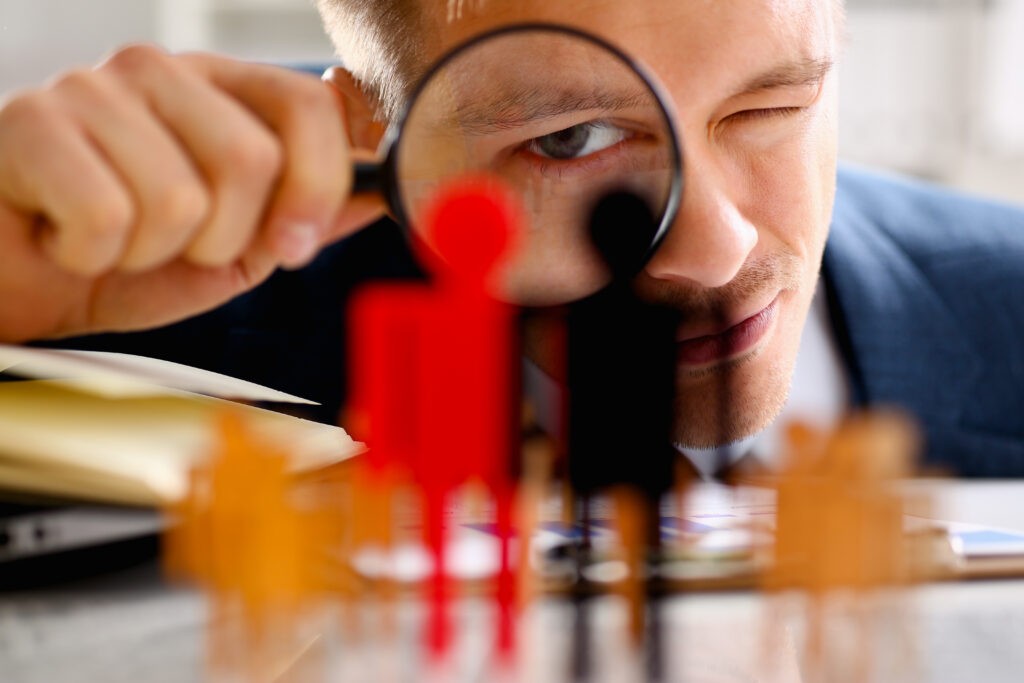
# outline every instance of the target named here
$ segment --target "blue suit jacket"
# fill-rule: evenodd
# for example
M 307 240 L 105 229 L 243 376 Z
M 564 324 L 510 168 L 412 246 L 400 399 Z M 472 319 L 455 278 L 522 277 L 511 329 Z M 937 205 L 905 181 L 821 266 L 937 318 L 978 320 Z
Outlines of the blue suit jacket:
M 926 461 L 972 476 L 1024 476 L 1024 210 L 955 195 L 945 190 L 845 168 L 839 174 L 834 219 L 824 258 L 824 273 L 835 330 L 849 369 L 855 404 L 888 404 L 902 407 L 919 417 L 926 439 Z M 345 338 L 343 332 L 344 302 L 357 283 L 377 277 L 416 277 L 418 271 L 396 227 L 382 222 L 332 247 L 301 272 L 278 272 L 267 283 L 216 311 L 164 329 L 130 335 L 106 335 L 77 340 L 77 346 L 145 353 L 243 377 L 322 402 L 309 417 L 333 422 L 344 399 Z
M 823 263 L 833 317 L 850 371 L 856 404 L 896 404 L 917 416 L 925 432 L 927 461 L 973 476 L 1024 476 L 1024 210 L 958 195 L 929 186 L 844 168 L 840 173 L 833 223 Z

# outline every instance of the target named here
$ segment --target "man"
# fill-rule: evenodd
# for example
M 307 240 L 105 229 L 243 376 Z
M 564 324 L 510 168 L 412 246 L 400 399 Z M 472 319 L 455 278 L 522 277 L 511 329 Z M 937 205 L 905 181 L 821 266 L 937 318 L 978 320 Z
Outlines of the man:
M 0 293 L 0 339 L 15 341 L 157 327 L 211 309 L 258 285 L 277 267 L 298 268 L 326 246 L 383 214 L 380 199 L 348 196 L 352 160 L 370 155 L 383 130 L 373 113 L 393 116 L 410 85 L 438 55 L 471 35 L 514 21 L 537 20 L 570 24 L 606 38 L 653 68 L 672 98 L 685 148 L 685 194 L 674 226 L 637 281 L 645 297 L 680 309 L 677 440 L 684 449 L 695 450 L 745 439 L 764 430 L 783 408 L 809 308 L 816 291 L 836 190 L 836 69 L 843 23 L 841 5 L 830 0 L 643 0 L 639 2 L 503 0 L 445 5 L 438 0 L 320 0 L 320 9 L 349 71 L 333 70 L 330 88 L 299 75 L 208 55 L 171 56 L 149 47 L 128 47 L 94 70 L 70 73 L 47 88 L 13 97 L 0 112 Z M 924 420 L 931 459 L 971 474 L 1024 473 L 1023 355 L 1005 340 L 1019 337 L 1023 320 L 1010 295 L 1021 284 L 1012 260 L 1024 254 L 1024 221 L 1016 211 L 939 197 L 925 190 L 854 174 L 845 178 L 825 267 L 831 329 L 821 344 L 844 352 L 853 396 L 846 397 L 842 380 L 819 391 L 831 402 L 897 402 Z M 165 346 L 207 334 L 204 344 L 219 345 L 242 311 L 267 319 L 269 300 L 285 317 L 255 334 L 246 326 L 221 357 L 295 348 L 296 330 L 339 329 L 307 296 L 318 284 L 338 288 L 333 247 L 304 272 L 280 278 L 230 307 L 158 337 Z M 987 267 L 976 294 L 964 295 L 966 273 Z M 1008 359 L 998 370 L 986 370 L 977 359 L 993 352 Z M 729 401 L 706 400 L 728 375 Z M 965 235 L 965 224 L 981 222 L 991 234 Z

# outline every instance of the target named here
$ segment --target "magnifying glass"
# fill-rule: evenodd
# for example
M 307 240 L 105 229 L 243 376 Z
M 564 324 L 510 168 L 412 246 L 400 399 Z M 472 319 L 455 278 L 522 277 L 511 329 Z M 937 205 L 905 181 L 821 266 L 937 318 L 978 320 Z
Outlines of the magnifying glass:
M 627 191 L 644 198 L 659 224 L 649 248 L 652 253 L 670 226 L 679 205 L 682 188 L 681 153 L 668 108 L 653 79 L 632 59 L 605 41 L 572 28 L 546 24 L 525 24 L 504 27 L 477 37 L 451 51 L 432 67 L 412 92 L 402 118 L 385 134 L 383 162 L 356 166 L 355 192 L 381 192 L 399 224 L 422 240 L 419 225 L 431 198 L 442 185 L 466 174 L 494 176 L 521 199 L 526 227 L 496 295 L 507 301 L 530 305 L 549 305 L 580 299 L 606 284 L 610 275 L 587 238 L 590 213 L 601 197 L 613 191 Z

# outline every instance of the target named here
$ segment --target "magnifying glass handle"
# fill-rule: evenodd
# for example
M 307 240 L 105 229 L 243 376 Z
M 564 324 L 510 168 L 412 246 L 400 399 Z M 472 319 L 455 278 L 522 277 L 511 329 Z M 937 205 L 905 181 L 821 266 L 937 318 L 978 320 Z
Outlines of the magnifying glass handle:
M 356 162 L 354 165 L 354 176 L 352 194 L 367 194 L 371 193 L 386 194 L 386 185 L 385 172 L 383 164 L 372 162 Z

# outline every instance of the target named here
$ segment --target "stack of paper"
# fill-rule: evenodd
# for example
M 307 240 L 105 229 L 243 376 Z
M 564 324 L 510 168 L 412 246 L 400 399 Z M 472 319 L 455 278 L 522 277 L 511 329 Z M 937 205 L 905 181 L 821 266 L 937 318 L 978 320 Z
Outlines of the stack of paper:
M 0 368 L 4 375 L 34 378 L 23 381 L 0 382 L 0 492 L 49 495 L 82 500 L 149 505 L 175 500 L 184 494 L 189 467 L 211 451 L 218 415 L 229 407 L 241 413 L 250 429 L 264 442 L 279 445 L 292 455 L 295 470 L 307 470 L 335 463 L 363 451 L 363 444 L 353 441 L 342 429 L 247 405 L 236 401 L 265 401 L 304 403 L 308 401 L 244 381 L 164 361 L 112 353 L 46 350 L 0 345 Z

